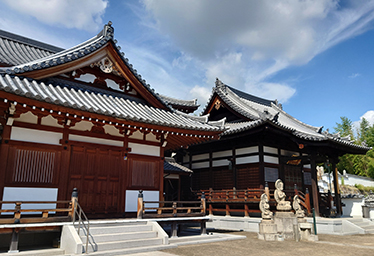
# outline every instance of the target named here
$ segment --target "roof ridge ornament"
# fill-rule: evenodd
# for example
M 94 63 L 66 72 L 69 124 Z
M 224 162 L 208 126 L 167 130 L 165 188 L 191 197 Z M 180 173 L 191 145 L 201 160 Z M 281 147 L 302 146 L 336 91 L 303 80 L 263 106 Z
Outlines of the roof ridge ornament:
M 104 28 L 102 32 L 104 37 L 107 37 L 111 39 L 114 37 L 114 28 L 112 26 L 113 23 L 110 20 L 105 26 L 104 24 Z

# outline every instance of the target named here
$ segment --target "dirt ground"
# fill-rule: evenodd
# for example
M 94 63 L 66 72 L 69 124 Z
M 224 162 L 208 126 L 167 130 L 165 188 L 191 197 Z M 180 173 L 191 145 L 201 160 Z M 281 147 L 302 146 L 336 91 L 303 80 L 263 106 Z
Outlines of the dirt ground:
M 257 255 L 302 256 L 312 256 L 316 255 L 321 256 L 348 256 L 352 255 L 359 256 L 374 256 L 374 235 L 352 235 L 346 236 L 328 235 L 318 234 L 319 241 L 315 242 L 309 242 L 303 241 L 297 242 L 292 240 L 278 241 L 267 241 L 257 240 L 257 233 L 241 232 L 234 232 L 229 234 L 245 235 L 247 238 L 245 239 L 203 244 L 180 246 L 177 248 L 165 250 L 163 252 L 169 253 L 182 256 L 205 256 L 209 255 L 218 256 L 241 255 Z

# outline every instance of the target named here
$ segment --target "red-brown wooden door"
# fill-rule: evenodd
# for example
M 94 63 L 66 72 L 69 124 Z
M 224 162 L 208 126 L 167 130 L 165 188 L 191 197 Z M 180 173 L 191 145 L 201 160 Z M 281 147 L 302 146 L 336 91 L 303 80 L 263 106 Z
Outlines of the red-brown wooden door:
M 72 146 L 69 172 L 70 176 L 69 183 L 69 187 L 70 191 L 76 187 L 79 193 L 78 200 L 83 209 L 87 213 L 94 213 L 98 214 L 105 213 L 120 213 L 123 207 L 120 200 L 121 191 L 122 189 L 120 179 L 123 168 L 122 161 L 122 155 L 120 150 L 111 150 L 98 148 L 79 146 Z

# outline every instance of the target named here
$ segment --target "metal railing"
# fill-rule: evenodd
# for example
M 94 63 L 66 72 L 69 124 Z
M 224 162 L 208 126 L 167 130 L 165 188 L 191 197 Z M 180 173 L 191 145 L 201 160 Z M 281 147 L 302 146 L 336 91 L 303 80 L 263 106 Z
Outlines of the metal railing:
M 73 202 L 73 210 L 74 208 L 73 217 L 73 226 L 78 229 L 77 230 L 78 235 L 80 236 L 80 232 L 81 228 L 83 233 L 86 238 L 86 246 L 82 248 L 82 253 L 88 253 L 88 245 L 90 244 L 94 252 L 98 250 L 98 247 L 93 237 L 90 232 L 90 223 L 87 217 L 82 208 L 79 204 L 76 198 L 72 200 Z M 76 227 L 76 222 L 78 222 L 78 227 Z M 78 217 L 78 220 L 75 218 Z

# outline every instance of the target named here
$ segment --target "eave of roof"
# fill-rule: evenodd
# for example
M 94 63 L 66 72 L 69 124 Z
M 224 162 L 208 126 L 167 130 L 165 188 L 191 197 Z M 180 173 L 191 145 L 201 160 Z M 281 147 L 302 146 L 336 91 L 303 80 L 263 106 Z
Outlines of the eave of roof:
M 219 132 L 224 129 L 219 126 L 215 126 L 201 120 L 196 120 L 185 114 L 181 114 L 177 112 L 156 108 L 137 102 L 125 97 L 119 97 L 122 95 L 113 95 L 95 91 L 87 91 L 82 88 L 74 87 L 68 84 L 47 84 L 28 78 L 21 78 L 17 76 L 12 76 L 4 74 L 0 76 L 0 91 L 3 91 L 30 99 L 79 110 L 127 120 L 136 122 L 152 124 L 161 126 L 200 131 L 210 131 Z
M 192 174 L 193 172 L 192 170 L 184 166 L 177 163 L 174 158 L 170 157 L 165 157 L 164 164 L 164 172 L 176 173 L 181 174 Z
M 213 90 L 224 102 L 228 106 L 241 115 L 247 117 L 248 121 L 233 123 L 226 123 L 227 130 L 221 136 L 226 136 L 246 131 L 259 126 L 265 123 L 269 123 L 273 126 L 288 132 L 301 139 L 312 141 L 328 141 L 342 145 L 360 150 L 369 150 L 370 148 L 365 146 L 361 146 L 353 143 L 350 138 L 346 138 L 326 132 L 322 132 L 322 127 L 316 127 L 303 123 L 285 112 L 277 101 L 270 101 L 253 96 L 227 86 L 217 79 L 216 86 Z
M 121 47 L 116 45 L 118 41 L 114 39 L 114 29 L 110 21 L 107 25 L 105 25 L 103 30 L 94 37 L 76 46 L 53 54 L 24 63 L 14 66 L 0 68 L 0 73 L 6 73 L 10 75 L 21 75 L 31 77 L 35 79 L 45 78 L 43 77 L 37 77 L 32 74 L 40 74 L 42 70 L 55 67 L 56 73 L 61 72 L 63 66 L 64 67 L 73 68 L 72 62 L 82 61 L 81 65 L 86 65 L 82 60 L 87 59 L 94 54 L 98 54 L 97 58 L 103 57 L 97 53 L 109 44 L 114 47 L 109 47 L 109 51 L 112 48 L 117 53 L 115 57 L 119 58 L 117 62 L 122 62 L 130 72 L 128 75 L 133 76 L 138 83 L 143 87 L 145 92 L 155 98 L 154 104 L 161 108 L 172 109 L 151 87 L 133 67 L 133 65 L 129 63 L 128 59 L 124 57 L 124 53 L 120 51 Z M 52 75 L 48 72 L 45 72 L 45 75 Z M 107 52 L 101 54 L 107 54 Z M 60 66 L 62 68 L 56 68 Z M 142 95 L 146 97 L 148 95 Z

